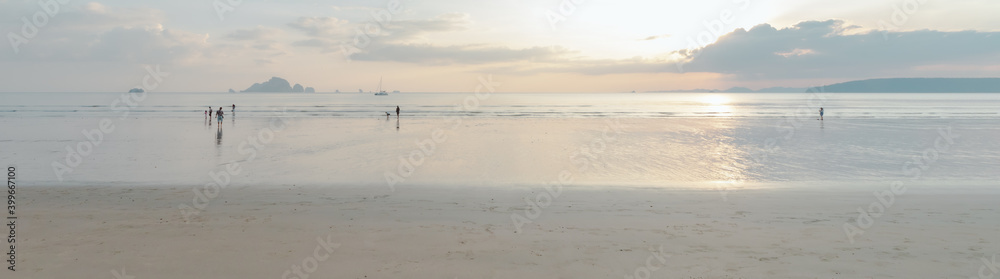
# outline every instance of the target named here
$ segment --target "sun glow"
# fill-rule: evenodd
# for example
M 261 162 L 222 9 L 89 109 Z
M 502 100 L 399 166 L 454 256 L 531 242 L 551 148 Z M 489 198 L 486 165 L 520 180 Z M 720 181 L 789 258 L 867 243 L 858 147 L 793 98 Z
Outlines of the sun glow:
M 716 116 L 726 116 L 731 113 L 733 108 L 730 104 L 732 101 L 730 98 L 724 95 L 709 95 L 701 96 L 697 97 L 696 101 L 704 105 L 699 108 L 700 114 L 710 114 Z
M 710 95 L 702 97 L 700 101 L 706 104 L 714 106 L 718 106 L 726 104 L 730 102 L 729 98 L 725 96 L 719 95 Z

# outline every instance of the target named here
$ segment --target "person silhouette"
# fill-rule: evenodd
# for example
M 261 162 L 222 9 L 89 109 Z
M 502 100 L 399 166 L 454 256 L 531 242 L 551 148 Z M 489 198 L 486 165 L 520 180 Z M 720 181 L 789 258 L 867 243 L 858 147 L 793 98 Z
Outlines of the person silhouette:
M 222 107 L 219 107 L 219 109 L 216 113 L 217 115 L 217 119 L 220 125 L 220 129 L 221 127 L 221 122 L 222 122 L 224 117 L 223 116 L 223 112 Z
M 819 110 L 820 118 L 821 116 L 820 120 L 823 120 L 824 113 L 824 109 L 821 107 Z
M 397 119 L 399 118 L 400 110 L 399 105 L 398 107 L 397 105 L 396 110 Z

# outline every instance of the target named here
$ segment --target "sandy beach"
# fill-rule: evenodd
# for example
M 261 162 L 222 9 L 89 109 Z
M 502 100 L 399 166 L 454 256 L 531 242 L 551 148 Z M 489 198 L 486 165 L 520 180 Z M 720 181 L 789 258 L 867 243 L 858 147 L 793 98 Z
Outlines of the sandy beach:
M 200 215 L 186 223 L 175 207 L 191 198 L 191 187 L 124 188 L 120 187 L 29 187 L 23 191 L 21 259 L 17 278 L 113 278 L 115 271 L 139 278 L 279 278 L 294 265 L 312 267 L 311 278 L 629 278 L 644 268 L 655 278 L 967 278 L 976 274 L 983 261 L 1000 250 L 995 237 L 1000 231 L 1000 219 L 995 205 L 1000 191 L 980 189 L 935 190 L 934 185 L 911 186 L 881 218 L 851 243 L 841 227 L 859 216 L 855 208 L 878 200 L 868 191 L 788 190 L 717 190 L 633 188 L 568 187 L 517 233 L 511 215 L 525 216 L 531 205 L 523 200 L 546 190 L 534 187 L 474 188 L 413 187 L 385 195 L 365 188 L 333 188 L 229 189 Z M 309 258 L 324 258 L 328 247 L 333 247 L 326 260 L 311 262 Z

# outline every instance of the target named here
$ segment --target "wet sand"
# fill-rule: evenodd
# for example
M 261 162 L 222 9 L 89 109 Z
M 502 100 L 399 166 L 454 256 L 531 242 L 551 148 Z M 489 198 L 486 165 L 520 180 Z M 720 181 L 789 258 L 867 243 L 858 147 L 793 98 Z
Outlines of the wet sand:
M 296 187 L 276 189 L 226 188 L 204 211 L 186 220 L 177 206 L 191 200 L 193 187 L 26 187 L 19 196 L 26 204 L 19 215 L 18 278 L 113 278 L 114 271 L 138 278 L 283 278 L 296 278 L 294 266 L 307 266 L 301 272 L 315 278 L 619 278 L 651 273 L 654 278 L 962 278 L 974 277 L 984 258 L 1000 252 L 1000 215 L 995 204 L 1000 192 L 981 188 L 940 191 L 933 185 L 912 186 L 902 195 L 896 196 L 892 206 L 851 242 L 843 228 L 845 224 L 855 224 L 857 209 L 879 201 L 867 190 L 700 190 L 692 189 L 566 187 L 549 203 L 535 201 L 548 190 L 542 187 L 445 187 L 415 186 L 388 193 L 362 187 Z M 884 185 L 870 185 L 876 189 L 890 189 Z

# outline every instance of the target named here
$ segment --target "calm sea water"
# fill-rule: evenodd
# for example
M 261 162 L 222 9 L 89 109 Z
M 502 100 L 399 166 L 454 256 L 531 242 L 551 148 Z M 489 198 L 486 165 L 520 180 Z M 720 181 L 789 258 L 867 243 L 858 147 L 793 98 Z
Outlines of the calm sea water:
M 470 93 L 399 93 L 386 96 L 352 93 L 285 94 L 149 93 L 141 100 L 122 101 L 123 93 L 0 93 L 0 160 L 17 166 L 26 181 L 39 185 L 201 185 L 212 180 L 207 174 L 239 161 L 244 171 L 233 179 L 235 185 L 373 185 L 383 190 L 386 171 L 397 171 L 402 157 L 412 155 L 436 128 L 448 137 L 407 182 L 412 185 L 526 185 L 550 180 L 563 170 L 578 170 L 576 154 L 592 149 L 605 151 L 586 160 L 595 165 L 576 177 L 579 184 L 610 185 L 675 185 L 679 182 L 727 182 L 848 181 L 878 185 L 913 177 L 913 161 L 920 160 L 920 180 L 937 185 L 962 185 L 998 181 L 1000 94 L 766 94 L 572 93 L 558 94 L 498 93 L 487 96 Z M 233 103 L 237 104 L 236 114 L 221 124 L 203 117 L 206 107 L 224 107 L 228 117 Z M 602 146 L 610 118 L 619 118 L 624 133 Z M 959 136 L 945 152 L 929 153 L 944 132 Z M 286 110 L 287 128 L 277 132 L 269 131 L 276 110 Z M 95 136 L 93 131 L 106 116 L 116 128 L 111 133 Z M 248 141 L 260 142 L 263 135 L 272 140 L 249 153 Z M 398 105 L 403 113 L 399 120 L 384 117 Z M 820 105 L 826 109 L 826 121 L 796 121 L 817 118 Z M 54 163 L 75 165 L 70 172 L 53 168 Z M 445 117 L 462 116 L 462 125 L 455 125 Z M 92 139 L 100 139 L 100 144 L 84 149 Z M 89 154 L 74 160 L 73 153 Z
M 827 117 L 850 119 L 1000 119 L 1000 94 L 985 93 L 971 94 L 932 94 L 782 93 L 778 94 L 750 93 L 725 94 L 709 93 L 496 93 L 487 95 L 470 93 L 395 93 L 388 96 L 375 96 L 365 93 L 148 93 L 143 100 L 132 99 L 133 106 L 122 100 L 123 93 L 0 93 L 0 117 L 96 117 L 119 116 L 127 108 L 131 117 L 177 118 L 201 117 L 206 109 L 223 107 L 227 113 L 235 103 L 240 117 L 270 117 L 277 110 L 286 110 L 289 117 L 317 117 L 356 118 L 379 117 L 399 106 L 405 116 L 423 118 L 456 116 L 473 117 L 554 118 L 618 117 L 635 118 L 662 118 L 675 117 L 778 118 L 796 114 L 816 114 L 820 106 L 825 108 Z

